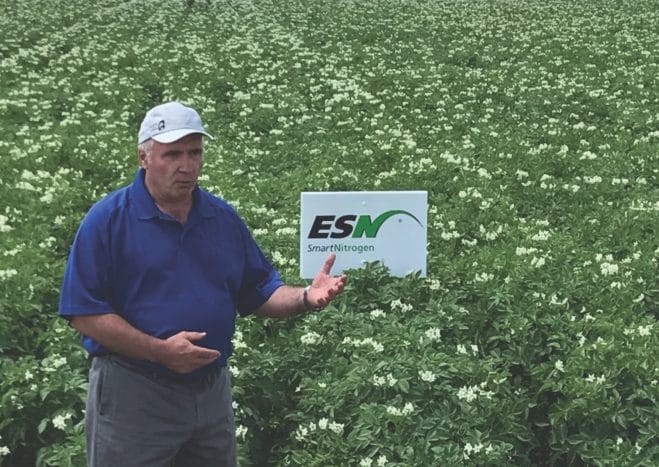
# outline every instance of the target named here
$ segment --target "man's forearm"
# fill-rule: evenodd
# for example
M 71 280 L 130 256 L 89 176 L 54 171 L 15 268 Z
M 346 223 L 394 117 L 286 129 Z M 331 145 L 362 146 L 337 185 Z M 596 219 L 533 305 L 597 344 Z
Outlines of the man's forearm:
M 206 332 L 182 331 L 166 339 L 162 339 L 148 335 L 133 326 L 116 313 L 95 315 L 79 316 L 72 319 L 71 323 L 73 327 L 81 333 L 93 339 L 111 351 L 127 356 L 152 361 L 168 368 L 178 373 L 187 373 L 211 363 L 220 356 L 220 352 L 216 350 L 198 346 L 192 343 L 203 338 Z
M 304 288 L 284 285 L 278 288 L 264 304 L 254 312 L 258 315 L 275 318 L 282 318 L 297 315 L 307 311 L 303 298 Z
M 336 254 L 331 254 L 327 258 L 314 278 L 311 285 L 307 288 L 286 286 L 279 287 L 264 304 L 255 311 L 257 315 L 277 318 L 296 315 L 311 310 L 320 310 L 327 306 L 337 295 L 341 293 L 346 283 L 347 278 L 343 274 L 333 277 L 329 275 L 336 258 Z
M 133 326 L 117 314 L 113 313 L 93 315 L 82 315 L 74 317 L 71 321 L 71 325 L 82 334 L 91 338 L 106 348 L 114 352 L 131 357 L 158 362 L 161 348 L 163 344 L 162 340 L 144 333 Z

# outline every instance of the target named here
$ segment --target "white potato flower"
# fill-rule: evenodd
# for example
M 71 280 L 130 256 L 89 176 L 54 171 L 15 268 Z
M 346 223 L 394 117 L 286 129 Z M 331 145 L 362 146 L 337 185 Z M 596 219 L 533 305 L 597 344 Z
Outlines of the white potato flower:
M 58 415 L 53 418 L 52 423 L 54 427 L 61 430 L 65 430 L 66 428 L 66 422 L 72 417 L 72 413 L 66 412 L 68 413 Z

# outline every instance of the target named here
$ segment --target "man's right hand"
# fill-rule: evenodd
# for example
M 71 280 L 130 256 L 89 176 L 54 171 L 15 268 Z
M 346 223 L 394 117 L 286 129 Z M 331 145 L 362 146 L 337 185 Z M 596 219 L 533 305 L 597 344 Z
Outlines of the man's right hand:
M 157 362 L 177 373 L 188 373 L 213 362 L 222 354 L 219 351 L 198 346 L 192 342 L 202 339 L 207 334 L 203 332 L 182 331 L 164 340 L 160 357 Z
M 207 333 L 201 332 L 182 331 L 164 340 L 146 334 L 134 327 L 117 314 L 113 313 L 94 315 L 80 315 L 72 318 L 71 325 L 81 333 L 92 338 L 111 351 L 130 357 L 148 360 L 164 366 L 179 374 L 188 373 L 215 361 L 220 355 L 219 351 L 197 346 L 193 342 L 202 339 Z

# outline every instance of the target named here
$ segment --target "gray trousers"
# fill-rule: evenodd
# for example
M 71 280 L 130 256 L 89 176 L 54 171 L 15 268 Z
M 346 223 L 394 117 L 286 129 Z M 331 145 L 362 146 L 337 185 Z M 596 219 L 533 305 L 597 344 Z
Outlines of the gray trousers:
M 232 467 L 236 465 L 235 430 L 232 408 L 231 386 L 228 368 L 220 368 L 198 381 L 191 383 L 175 382 L 139 369 L 113 356 L 93 357 L 89 378 L 89 389 L 86 406 L 85 423 L 88 467 L 192 467 L 225 466 Z

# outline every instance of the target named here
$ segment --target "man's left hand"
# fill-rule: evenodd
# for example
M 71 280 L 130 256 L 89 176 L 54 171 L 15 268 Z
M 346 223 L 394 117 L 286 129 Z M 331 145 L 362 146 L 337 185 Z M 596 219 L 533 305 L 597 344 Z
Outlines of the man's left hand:
M 314 278 L 308 291 L 307 298 L 308 304 L 314 308 L 322 308 L 328 305 L 336 296 L 342 292 L 347 280 L 346 275 L 331 276 L 330 272 L 336 258 L 336 254 L 330 254 L 327 258 Z

